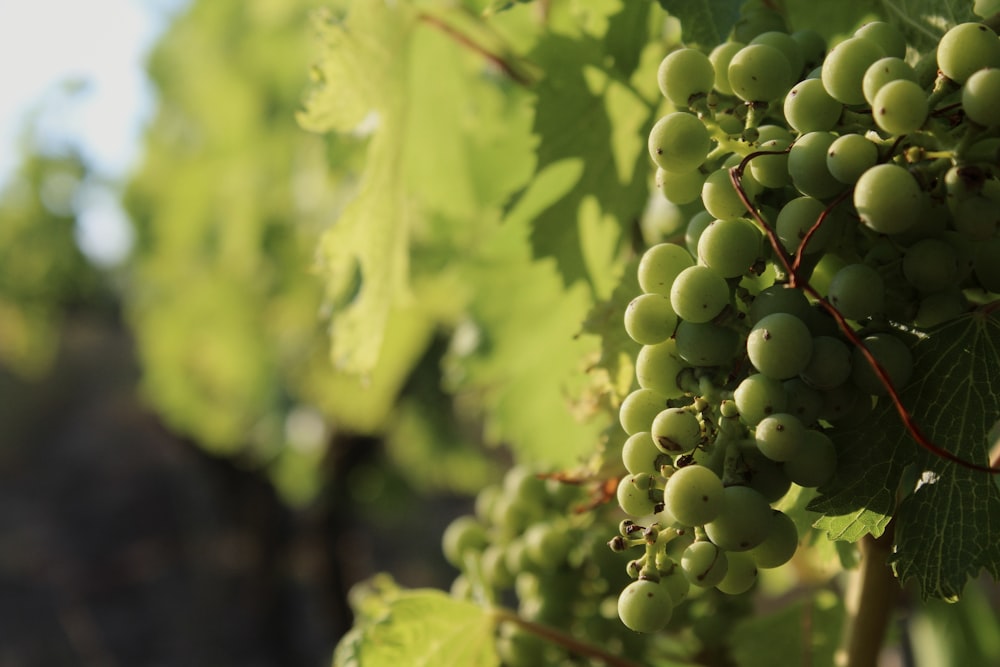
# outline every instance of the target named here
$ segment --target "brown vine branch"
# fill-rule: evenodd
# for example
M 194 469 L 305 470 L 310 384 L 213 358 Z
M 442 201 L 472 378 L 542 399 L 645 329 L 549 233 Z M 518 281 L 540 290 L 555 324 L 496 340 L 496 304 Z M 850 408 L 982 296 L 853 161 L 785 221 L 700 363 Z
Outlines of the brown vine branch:
M 508 78 L 525 87 L 531 86 L 534 82 L 531 77 L 520 71 L 510 62 L 503 57 L 491 51 L 440 18 L 426 13 L 420 13 L 417 18 L 421 21 L 430 25 L 440 30 L 460 44 L 481 56 L 505 74 Z
M 921 447 L 939 457 L 953 462 L 964 467 L 992 474 L 1000 474 L 1000 466 L 995 464 L 985 465 L 969 461 L 933 443 L 922 431 L 913 416 L 905 406 L 887 373 L 840 312 L 807 281 L 799 275 L 797 264 L 792 262 L 780 242 L 775 231 L 754 207 L 742 185 L 742 174 L 750 160 L 768 152 L 760 151 L 745 156 L 740 163 L 729 170 L 730 180 L 741 201 L 756 223 L 764 231 L 776 255 L 789 277 L 789 286 L 801 289 L 816 300 L 833 318 L 849 342 L 859 350 L 888 394 L 907 431 Z M 836 202 L 828 207 L 808 232 L 803 242 L 808 239 L 825 218 L 827 212 Z M 796 257 L 800 254 L 803 245 L 801 242 Z
M 637 663 L 608 652 L 597 646 L 580 640 L 575 637 L 557 629 L 522 618 L 517 613 L 505 608 L 493 608 L 493 613 L 498 621 L 512 623 L 533 634 L 554 644 L 561 646 L 582 657 L 596 659 L 611 667 L 643 667 Z

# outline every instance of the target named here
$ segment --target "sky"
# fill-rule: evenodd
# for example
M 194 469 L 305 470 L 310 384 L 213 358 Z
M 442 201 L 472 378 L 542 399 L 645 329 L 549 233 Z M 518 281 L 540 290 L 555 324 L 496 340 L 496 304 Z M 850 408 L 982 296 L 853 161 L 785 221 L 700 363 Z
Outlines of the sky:
M 145 57 L 174 14 L 186 4 L 185 0 L 0 0 L 0 183 L 7 183 L 17 166 L 26 125 L 33 115 L 38 119 L 37 143 L 44 148 L 70 144 L 79 148 L 102 181 L 86 187 L 79 203 L 80 221 L 78 239 L 85 252 L 100 264 L 113 265 L 127 253 L 131 242 L 130 226 L 117 203 L 116 187 L 139 158 L 142 129 L 155 107 L 154 92 L 144 74 Z

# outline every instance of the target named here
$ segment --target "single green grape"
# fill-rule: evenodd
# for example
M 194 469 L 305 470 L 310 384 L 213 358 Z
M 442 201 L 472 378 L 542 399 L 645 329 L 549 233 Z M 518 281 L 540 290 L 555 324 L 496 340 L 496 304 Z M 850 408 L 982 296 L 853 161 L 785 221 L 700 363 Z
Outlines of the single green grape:
M 738 218 L 747 213 L 747 209 L 731 180 L 729 169 L 725 168 L 720 168 L 707 175 L 703 185 L 701 195 L 702 203 L 707 211 L 718 220 L 726 220 Z M 751 201 L 755 193 L 755 188 L 748 181 L 747 172 L 744 171 L 741 186 Z
M 687 526 L 700 526 L 716 518 L 722 507 L 724 497 L 722 481 L 714 471 L 704 466 L 694 464 L 677 469 L 667 480 L 663 494 L 664 507 L 680 523 Z
M 830 171 L 827 164 L 827 154 L 836 137 L 834 133 L 817 131 L 804 134 L 797 139 L 789 151 L 788 160 L 788 169 L 794 186 L 801 194 L 820 199 L 828 199 L 837 195 L 846 188 L 845 184 L 835 178 Z
M 788 515 L 776 509 L 771 511 L 767 535 L 761 543 L 746 553 L 752 558 L 758 568 L 767 569 L 778 567 L 789 561 L 794 555 L 798 546 L 798 532 L 794 523 Z
M 724 278 L 736 277 L 747 273 L 761 253 L 762 239 L 761 234 L 750 221 L 741 218 L 726 220 L 714 220 L 703 232 L 698 241 L 698 260 Z
M 685 368 L 689 368 L 690 364 L 682 359 L 678 351 L 675 339 L 669 338 L 661 343 L 653 345 L 646 345 L 641 348 L 635 360 L 635 375 L 640 387 L 653 390 L 667 398 L 678 398 L 684 394 L 684 390 L 678 385 L 678 376 Z
M 648 248 L 641 257 L 637 271 L 638 280 L 640 287 L 644 292 L 661 294 L 669 297 L 671 287 L 677 275 L 683 270 L 695 264 L 694 260 L 689 252 L 683 247 L 674 243 L 659 243 Z
M 809 488 L 817 487 L 829 481 L 835 473 L 837 460 L 836 449 L 833 442 L 827 434 L 815 429 L 807 429 L 802 445 L 797 453 L 783 464 L 785 473 L 791 481 L 801 486 Z
M 808 384 L 821 390 L 830 389 L 839 385 L 848 380 L 852 372 L 851 360 L 852 356 L 850 348 L 838 338 L 822 335 L 813 338 L 813 353 L 807 366 L 801 371 L 800 375 Z
M 708 322 L 718 316 L 730 302 L 730 291 L 725 279 L 708 267 L 700 265 L 694 265 L 683 270 L 678 274 L 671 287 L 670 302 L 674 311 L 682 320 L 693 323 L 701 323 Z
M 619 408 L 619 418 L 624 431 L 629 435 L 642 431 L 648 431 L 655 417 L 667 405 L 667 397 L 656 391 L 644 388 L 639 388 L 628 394 L 623 400 Z
M 864 97 L 868 104 L 874 106 L 875 97 L 881 87 L 888 83 L 899 80 L 908 80 L 917 83 L 917 75 L 913 67 L 900 57 L 887 56 L 876 61 L 870 65 L 866 71 L 862 80 L 862 89 Z
M 984 23 L 968 22 L 956 25 L 948 30 L 940 39 L 936 52 L 938 68 L 944 75 L 960 84 L 964 84 L 975 71 L 990 67 L 995 68 L 1000 67 L 1000 41 L 994 31 Z
M 797 455 L 803 445 L 804 436 L 806 429 L 802 422 L 794 415 L 787 413 L 778 413 L 767 416 L 756 425 L 754 432 L 754 437 L 758 450 L 765 456 L 773 461 L 780 462 L 786 461 Z
M 824 216 L 826 205 L 821 201 L 812 197 L 803 196 L 790 199 L 779 212 L 774 225 L 775 231 L 783 247 L 790 255 L 794 255 L 799 249 L 809 231 L 819 223 L 804 249 L 806 255 L 825 251 L 838 233 L 837 218 L 828 214 Z
M 903 274 L 907 281 L 921 292 L 931 293 L 958 286 L 960 273 L 958 254 L 950 243 L 934 238 L 923 238 L 912 245 L 903 253 L 902 268 Z
M 779 283 L 767 287 L 755 296 L 748 310 L 749 319 L 751 324 L 755 324 L 767 315 L 777 312 L 789 313 L 804 321 L 808 321 L 812 313 L 808 299 L 801 290 L 792 288 Z
M 899 392 L 907 383 L 913 375 L 913 357 L 908 346 L 897 337 L 887 333 L 875 333 L 862 339 L 863 344 L 879 363 L 888 376 L 894 388 Z M 853 355 L 852 382 L 862 390 L 873 395 L 887 395 L 888 391 L 860 350 L 855 348 Z
M 695 48 L 681 48 L 667 54 L 658 68 L 657 80 L 662 93 L 676 108 L 686 108 L 691 98 L 697 95 L 704 95 L 712 90 L 715 80 L 715 70 L 708 56 Z
M 887 55 L 899 58 L 905 57 L 907 48 L 905 37 L 894 25 L 884 21 L 873 21 L 865 24 L 856 30 L 854 34 L 855 37 L 863 37 L 869 39 L 879 46 Z
M 761 141 L 759 147 L 760 154 L 750 160 L 747 169 L 752 177 L 765 188 L 774 189 L 782 188 L 791 183 L 791 178 L 788 172 L 788 150 L 791 144 L 791 138 L 776 138 Z
M 741 552 L 732 552 L 727 554 L 727 570 L 725 575 L 715 588 L 728 595 L 738 595 L 746 592 L 757 582 L 758 567 L 756 562 L 751 555 Z
M 979 125 L 988 128 L 994 128 L 1000 124 L 1000 69 L 994 67 L 980 69 L 971 74 L 963 85 L 961 96 L 962 107 L 968 119 Z
M 780 381 L 757 372 L 743 379 L 734 391 L 734 399 L 742 421 L 749 426 L 754 426 L 767 416 L 785 411 L 787 403 L 787 397 L 783 386 Z
M 658 500 L 654 497 L 658 495 L 653 489 L 651 480 L 654 475 L 644 473 L 626 475 L 619 482 L 616 495 L 619 506 L 627 514 L 634 517 L 643 517 L 654 513 Z
M 727 554 L 713 542 L 701 541 L 692 544 L 684 550 L 681 560 L 681 567 L 690 584 L 704 588 L 709 588 L 718 584 L 724 577 L 728 568 L 728 561 Z
M 662 294 L 652 293 L 646 293 L 633 298 L 626 308 L 624 316 L 624 325 L 626 332 L 634 341 L 643 345 L 652 345 L 662 342 L 670 337 L 673 333 L 677 323 L 677 317 L 672 308 L 670 299 Z
M 771 511 L 771 507 L 759 492 L 747 486 L 727 486 L 724 491 L 723 507 L 717 517 L 703 527 L 710 541 L 725 551 L 746 551 L 760 544 L 767 536 Z
M 656 165 L 670 172 L 689 172 L 697 168 L 705 160 L 712 145 L 711 137 L 708 130 L 695 115 L 684 112 L 673 112 L 659 119 L 650 131 L 648 143 L 649 152 Z
M 789 63 L 791 76 L 795 79 L 802 72 L 804 65 L 804 58 L 802 50 L 798 42 L 789 34 L 785 31 L 767 31 L 756 36 L 748 44 L 764 44 L 772 46 L 779 50 Z
M 734 55 L 746 45 L 741 42 L 735 41 L 727 41 L 717 46 L 710 52 L 709 57 L 714 69 L 714 88 L 720 93 L 727 95 L 734 95 L 733 90 L 729 83 L 728 74 L 729 63 Z
M 831 304 L 846 318 L 858 321 L 867 319 L 883 313 L 885 308 L 885 286 L 881 275 L 873 268 L 865 264 L 855 263 L 843 267 L 833 276 L 828 289 L 828 298 Z
M 664 453 L 673 454 L 682 454 L 692 451 L 699 443 L 701 439 L 701 424 L 693 412 L 682 408 L 667 408 L 659 413 L 652 422 L 651 433 L 654 444 Z
M 740 336 L 734 329 L 710 323 L 695 323 L 683 320 L 678 325 L 675 337 L 677 345 L 677 352 L 684 361 L 695 367 L 729 366 L 736 357 L 740 343 Z
M 485 548 L 488 542 L 485 527 L 473 516 L 464 515 L 456 518 L 449 523 L 442 536 L 442 551 L 445 558 L 450 564 L 460 569 L 465 570 L 465 557 L 470 552 L 478 552 Z
M 820 79 L 805 79 L 795 84 L 784 98 L 783 113 L 790 127 L 802 134 L 813 132 L 824 132 L 834 129 L 842 113 L 844 105 L 829 94 Z
M 777 380 L 782 380 L 796 376 L 807 366 L 812 353 L 812 336 L 806 324 L 796 316 L 786 313 L 773 313 L 763 318 L 753 326 L 747 339 L 746 347 L 749 360 L 758 371 Z
M 804 424 L 809 425 L 814 423 L 820 416 L 824 402 L 823 392 L 809 385 L 799 377 L 793 377 L 783 382 L 787 398 L 786 412 L 795 416 Z
M 669 591 L 658 582 L 646 579 L 639 579 L 626 586 L 619 596 L 617 608 L 619 617 L 624 625 L 634 631 L 644 633 L 652 633 L 661 630 L 669 621 L 672 615 L 674 604 Z
M 897 136 L 913 133 L 920 129 L 926 120 L 929 109 L 927 95 L 918 83 L 904 79 L 900 79 L 885 84 L 878 89 L 872 104 L 872 115 L 877 125 L 888 134 Z
M 898 234 L 910 228 L 919 216 L 924 205 L 924 199 L 919 185 L 913 175 L 904 167 L 891 163 L 883 163 L 866 170 L 857 180 L 853 195 L 854 204 L 862 223 L 874 231 L 883 234 Z
M 658 473 L 662 465 L 671 463 L 671 459 L 657 448 L 649 431 L 643 431 L 630 435 L 623 445 L 622 454 L 622 460 L 629 474 L 651 473 Z
M 783 53 L 773 46 L 766 44 L 749 44 L 733 55 L 729 61 L 728 74 L 729 84 L 736 96 L 745 101 L 752 102 L 765 102 L 783 97 L 793 82 L 793 73 L 791 65 Z
M 855 36 L 838 43 L 830 52 L 822 64 L 821 79 L 826 90 L 833 98 L 847 105 L 859 105 L 865 102 L 862 84 L 865 72 L 873 63 L 887 54 L 877 43 L 864 36 Z
M 879 156 L 877 145 L 864 136 L 857 134 L 844 134 L 833 141 L 829 147 L 826 160 L 828 170 L 834 178 L 842 183 L 853 185 L 864 172 L 877 164 Z
M 682 205 L 694 202 L 700 197 L 707 176 L 698 169 L 681 172 L 671 172 L 657 166 L 655 177 L 655 184 L 666 200 L 677 205 Z

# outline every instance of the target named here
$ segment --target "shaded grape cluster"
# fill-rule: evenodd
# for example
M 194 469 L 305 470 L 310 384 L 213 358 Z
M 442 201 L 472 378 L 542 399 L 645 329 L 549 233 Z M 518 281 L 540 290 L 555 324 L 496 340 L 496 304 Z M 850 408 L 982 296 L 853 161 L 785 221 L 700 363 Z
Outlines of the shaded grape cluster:
M 984 23 L 962 23 L 946 31 L 933 53 L 920 55 L 893 25 L 875 20 L 831 46 L 813 31 L 790 31 L 774 13 L 742 20 L 727 42 L 708 52 L 682 47 L 669 52 L 658 69 L 658 82 L 668 110 L 653 126 L 647 141 L 658 187 L 667 199 L 691 212 L 684 239 L 652 245 L 642 254 L 637 275 L 641 292 L 625 309 L 624 329 L 641 347 L 635 360 L 636 385 L 619 406 L 620 424 L 628 436 L 621 454 L 626 471 L 616 492 L 620 507 L 629 516 L 610 545 L 617 551 L 643 550 L 627 567 L 632 580 L 621 592 L 617 611 L 625 626 L 640 632 L 660 631 L 694 586 L 738 594 L 752 589 L 759 570 L 781 566 L 793 557 L 800 539 L 791 517 L 773 507 L 794 487 L 820 487 L 835 475 L 838 453 L 832 436 L 840 428 L 857 424 L 914 378 L 912 346 L 927 331 L 998 297 L 1000 282 L 1000 38 Z

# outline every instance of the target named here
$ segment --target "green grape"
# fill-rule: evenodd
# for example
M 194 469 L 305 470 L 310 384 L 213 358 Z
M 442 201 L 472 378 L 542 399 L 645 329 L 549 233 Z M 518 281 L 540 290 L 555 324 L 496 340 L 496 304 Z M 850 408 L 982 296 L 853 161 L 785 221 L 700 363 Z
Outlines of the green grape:
M 888 83 L 899 80 L 906 80 L 917 83 L 917 76 L 913 67 L 899 57 L 888 56 L 873 62 L 866 71 L 862 80 L 862 89 L 864 97 L 868 104 L 874 106 L 875 97 L 881 87 Z
M 920 215 L 924 200 L 918 183 L 906 168 L 895 164 L 886 163 L 876 165 L 863 173 L 856 182 L 853 197 L 854 204 L 863 223 L 876 232 L 886 234 L 897 234 L 907 230 Z
M 747 339 L 746 347 L 749 360 L 758 371 L 777 380 L 782 380 L 796 376 L 807 366 L 812 352 L 812 336 L 806 324 L 796 316 L 786 313 L 773 313 L 763 318 L 753 326 Z
M 941 38 L 938 44 L 936 54 L 938 68 L 944 75 L 960 84 L 964 84 L 975 71 L 990 67 L 995 68 L 1000 67 L 1000 41 L 994 31 L 988 26 L 982 23 L 969 22 L 956 25 L 948 30 Z
M 826 433 L 815 429 L 807 429 L 802 445 L 796 455 L 784 462 L 784 469 L 785 473 L 791 481 L 801 486 L 809 488 L 818 487 L 831 479 L 836 469 L 837 456 L 834 443 Z
M 989 128 L 993 128 L 1000 124 L 1000 69 L 995 68 L 983 68 L 970 75 L 963 85 L 961 96 L 962 106 L 967 118 L 976 124 Z
M 761 254 L 761 235 L 755 226 L 747 220 L 739 218 L 728 220 L 716 220 L 705 229 L 699 239 L 698 248 L 698 260 L 717 274 L 727 278 L 739 276 L 747 272 Z
M 722 508 L 724 497 L 724 488 L 721 480 L 713 470 L 704 466 L 695 464 L 676 469 L 667 480 L 663 494 L 664 508 L 680 523 L 687 526 L 700 526 L 716 518 Z
M 851 37 L 837 44 L 828 54 L 822 65 L 821 79 L 826 90 L 833 98 L 847 105 L 859 105 L 865 102 L 862 85 L 863 78 L 866 71 L 875 61 L 887 55 L 877 43 L 866 37 Z
M 837 271 L 830 282 L 828 290 L 828 300 L 846 318 L 859 321 L 881 314 L 885 308 L 885 290 L 883 278 L 874 268 L 864 264 L 850 264 Z
M 811 317 L 812 311 L 808 299 L 801 290 L 791 288 L 783 284 L 775 284 L 766 288 L 756 295 L 748 310 L 749 319 L 751 324 L 755 324 L 767 315 L 778 312 L 789 313 L 807 322 Z
M 958 286 L 959 277 L 958 254 L 948 242 L 933 238 L 925 238 L 908 247 L 903 256 L 902 267 L 903 275 L 909 283 L 922 292 L 931 293 Z
M 742 42 L 748 42 L 762 33 L 773 31 L 787 32 L 787 26 L 783 14 L 769 7 L 758 5 L 741 8 L 741 16 L 733 28 L 733 38 Z
M 827 166 L 827 154 L 836 137 L 833 133 L 816 131 L 804 134 L 798 138 L 789 151 L 788 160 L 789 173 L 794 186 L 801 194 L 821 199 L 828 199 L 842 192 L 846 186 L 832 175 Z
M 974 3 L 973 11 L 978 17 L 987 18 L 991 17 L 1000 11 L 1000 0 L 975 0 Z
M 671 172 L 657 167 L 655 178 L 656 185 L 667 201 L 678 205 L 682 205 L 694 202 L 700 197 L 706 177 L 699 169 L 682 172 Z
M 736 41 L 727 41 L 717 46 L 710 52 L 709 57 L 714 69 L 714 88 L 720 93 L 727 95 L 734 95 L 733 90 L 729 84 L 728 75 L 728 70 L 729 64 L 734 54 L 744 47 L 744 43 Z
M 786 127 L 777 124 L 769 123 L 757 127 L 758 137 L 756 142 L 761 143 L 772 141 L 790 142 L 794 140 L 794 135 Z
M 696 323 L 681 321 L 678 325 L 676 334 L 677 352 L 683 360 L 695 367 L 725 366 L 731 364 L 737 354 L 740 342 L 740 336 L 734 329 L 709 323 Z
M 689 172 L 697 168 L 706 158 L 712 143 L 709 132 L 696 116 L 685 112 L 673 112 L 659 119 L 650 132 L 648 144 L 650 154 L 656 165 L 670 172 Z
M 864 172 L 877 164 L 879 155 L 877 145 L 862 135 L 856 134 L 845 134 L 834 140 L 830 145 L 826 158 L 827 168 L 833 177 L 842 183 L 853 185 Z
M 900 79 L 881 86 L 875 96 L 872 109 L 873 117 L 877 125 L 890 135 L 903 135 L 915 132 L 921 128 L 927 117 L 929 109 L 927 95 L 918 83 L 904 79 Z
M 789 200 L 778 214 L 774 226 L 775 231 L 785 250 L 790 254 L 796 253 L 809 230 L 818 222 L 826 209 L 826 204 L 812 197 L 803 196 Z M 812 254 L 825 250 L 835 237 L 838 230 L 833 217 L 828 214 L 810 238 L 803 254 Z
M 788 60 L 780 50 L 767 44 L 748 44 L 733 55 L 729 62 L 728 73 L 729 84 L 736 96 L 745 101 L 752 102 L 765 102 L 781 98 L 792 84 L 794 75 Z
M 958 289 L 950 289 L 924 296 L 919 302 L 917 313 L 912 320 L 915 327 L 926 329 L 948 321 L 957 317 L 968 311 L 969 303 L 962 291 Z
M 730 302 L 729 288 L 724 278 L 706 266 L 696 265 L 682 270 L 677 276 L 671 288 L 670 301 L 675 313 L 685 321 L 693 323 L 706 323 L 718 316 Z
M 854 36 L 867 38 L 877 44 L 887 55 L 902 58 L 906 55 L 907 44 L 904 35 L 893 25 L 883 21 L 872 21 L 862 26 L 855 31 Z
M 764 418 L 755 426 L 754 437 L 758 450 L 765 456 L 773 461 L 779 462 L 786 461 L 794 457 L 800 450 L 806 429 L 802 422 L 794 415 L 786 413 L 777 413 Z
M 843 383 L 850 377 L 852 369 L 851 364 L 851 352 L 847 345 L 839 339 L 831 336 L 815 336 L 813 340 L 813 353 L 808 364 L 800 374 L 803 380 L 812 386 L 822 390 L 830 389 Z
M 701 541 L 692 544 L 685 549 L 681 558 L 681 567 L 690 584 L 704 588 L 709 588 L 718 584 L 724 577 L 728 568 L 728 558 L 726 553 L 719 547 L 711 542 Z
M 715 587 L 720 591 L 729 595 L 737 595 L 747 592 L 757 580 L 758 567 L 754 559 L 747 553 L 734 552 L 727 554 L 727 571 L 724 577 Z
M 691 255 L 697 255 L 697 244 L 701 234 L 708 225 L 715 219 L 711 214 L 703 210 L 692 216 L 686 228 L 685 233 L 684 245 Z
M 694 413 L 682 408 L 667 408 L 659 413 L 653 421 L 651 428 L 651 433 L 654 444 L 664 453 L 673 454 L 680 454 L 692 451 L 699 443 L 701 439 L 701 425 Z
M 511 497 L 523 502 L 540 506 L 546 504 L 548 499 L 548 492 L 545 480 L 539 477 L 537 471 L 523 465 L 518 465 L 509 469 L 504 476 L 503 485 L 503 491 Z
M 822 35 L 816 31 L 811 29 L 802 29 L 791 33 L 792 38 L 798 43 L 804 62 L 803 69 L 810 70 L 820 65 L 823 59 L 827 47 L 826 42 Z
M 842 114 L 843 104 L 829 95 L 820 79 L 806 79 L 795 84 L 784 98 L 783 112 L 787 122 L 793 129 L 802 134 L 813 132 L 825 132 L 833 129 Z
M 774 154 L 761 154 L 751 159 L 748 164 L 748 170 L 752 177 L 765 188 L 776 189 L 784 187 L 792 182 L 787 167 L 788 155 L 787 151 L 791 144 L 790 139 L 778 138 L 761 141 L 758 150 L 769 152 Z
M 790 73 L 794 80 L 802 72 L 804 65 L 804 57 L 799 43 L 790 35 L 784 31 L 768 31 L 755 36 L 748 44 L 764 44 L 772 46 L 779 50 L 786 58 L 790 66 Z
M 685 393 L 678 383 L 678 374 L 691 366 L 680 357 L 675 340 L 671 338 L 659 344 L 643 346 L 637 355 L 635 363 L 635 375 L 640 387 L 653 390 L 667 398 L 678 398 Z
M 541 522 L 529 526 L 523 537 L 526 555 L 536 567 L 543 571 L 551 570 L 565 561 L 575 541 L 574 537 L 568 526 L 561 522 Z
M 953 221 L 955 229 L 961 234 L 972 241 L 984 241 L 993 237 L 1000 225 L 1000 201 L 990 197 L 979 195 L 973 195 L 953 205 Z
M 704 95 L 713 89 L 715 78 L 715 70 L 708 56 L 695 48 L 680 48 L 666 55 L 659 65 L 657 79 L 662 94 L 676 107 L 683 108 L 688 107 L 690 98 L 696 95 Z
M 462 570 L 465 570 L 465 557 L 471 552 L 479 552 L 486 547 L 488 540 L 485 528 L 475 517 L 464 515 L 456 518 L 449 523 L 442 536 L 442 552 L 446 560 L 452 565 Z
M 617 605 L 619 617 L 624 625 L 634 631 L 644 633 L 652 633 L 661 630 L 670 620 L 674 605 L 669 591 L 658 582 L 646 579 L 639 579 L 626 586 L 619 596 Z
M 657 448 L 649 431 L 643 431 L 631 435 L 623 445 L 622 454 L 622 460 L 629 474 L 652 473 L 658 473 L 662 465 L 671 463 L 671 459 Z
M 824 402 L 823 392 L 809 385 L 798 376 L 784 381 L 783 386 L 787 396 L 787 406 L 785 411 L 796 416 L 804 424 L 811 424 L 819 418 Z
M 989 292 L 1000 293 L 1000 238 L 994 238 L 977 245 L 974 256 L 973 269 L 976 280 L 982 288 Z
M 656 415 L 666 406 L 667 398 L 662 394 L 650 389 L 641 388 L 633 391 L 624 398 L 619 408 L 619 418 L 624 431 L 629 435 L 642 431 L 648 431 Z
M 781 382 L 758 372 L 743 379 L 734 391 L 734 399 L 742 421 L 749 426 L 753 426 L 769 415 L 785 411 L 787 403 L 787 397 Z
M 496 544 L 490 544 L 483 550 L 480 560 L 480 570 L 484 578 L 490 587 L 496 590 L 508 589 L 513 583 L 514 579 L 511 570 L 507 567 L 506 556 L 506 547 Z
M 819 417 L 824 420 L 834 424 L 844 424 L 859 423 L 854 418 L 866 412 L 865 403 L 871 404 L 870 395 L 861 393 L 853 383 L 848 382 L 829 390 L 823 392 L 823 404 Z
M 771 508 L 760 493 L 747 486 L 729 486 L 724 488 L 724 499 L 722 508 L 718 516 L 704 526 L 705 532 L 711 542 L 726 551 L 746 551 L 760 544 L 767 537 Z
M 901 390 L 913 376 L 913 358 L 908 346 L 898 338 L 888 333 L 878 333 L 866 337 L 861 341 L 883 368 L 897 391 Z M 852 382 L 862 390 L 873 395 L 887 395 L 888 391 L 879 379 L 860 350 L 855 348 L 853 361 Z
M 714 171 L 707 176 L 703 185 L 701 195 L 703 205 L 708 212 L 717 219 L 726 220 L 738 218 L 747 213 L 747 209 L 734 186 L 731 180 L 729 170 L 725 168 L 721 168 Z M 744 172 L 741 186 L 749 198 L 753 198 L 752 186 L 748 187 L 746 172 Z
M 666 573 L 661 574 L 660 585 L 667 589 L 675 606 L 687 599 L 691 585 L 680 565 L 671 561 L 671 566 Z
M 789 516 L 778 510 L 772 510 L 769 522 L 767 535 L 762 543 L 745 553 L 751 557 L 758 568 L 769 569 L 778 567 L 788 562 L 794 555 L 798 546 L 798 531 L 793 521 Z
M 647 293 L 638 296 L 631 300 L 626 309 L 624 317 L 624 326 L 627 333 L 635 342 L 644 345 L 651 345 L 659 343 L 669 338 L 673 333 L 677 323 L 677 317 L 672 309 L 670 299 L 662 294 Z
M 742 460 L 745 468 L 746 484 L 759 493 L 769 503 L 776 502 L 785 496 L 791 485 L 791 481 L 784 472 L 780 464 L 767 458 L 758 451 L 751 449 L 746 449 L 742 454 Z
M 652 475 L 644 473 L 626 475 L 619 482 L 616 495 L 619 506 L 627 514 L 634 517 L 642 517 L 656 512 L 655 507 L 658 501 L 654 499 L 658 494 L 653 490 L 652 481 Z
M 648 248 L 642 255 L 637 270 L 637 276 L 640 287 L 644 292 L 661 294 L 669 297 L 671 287 L 677 275 L 683 270 L 695 264 L 694 258 L 683 247 L 673 243 L 661 243 Z

